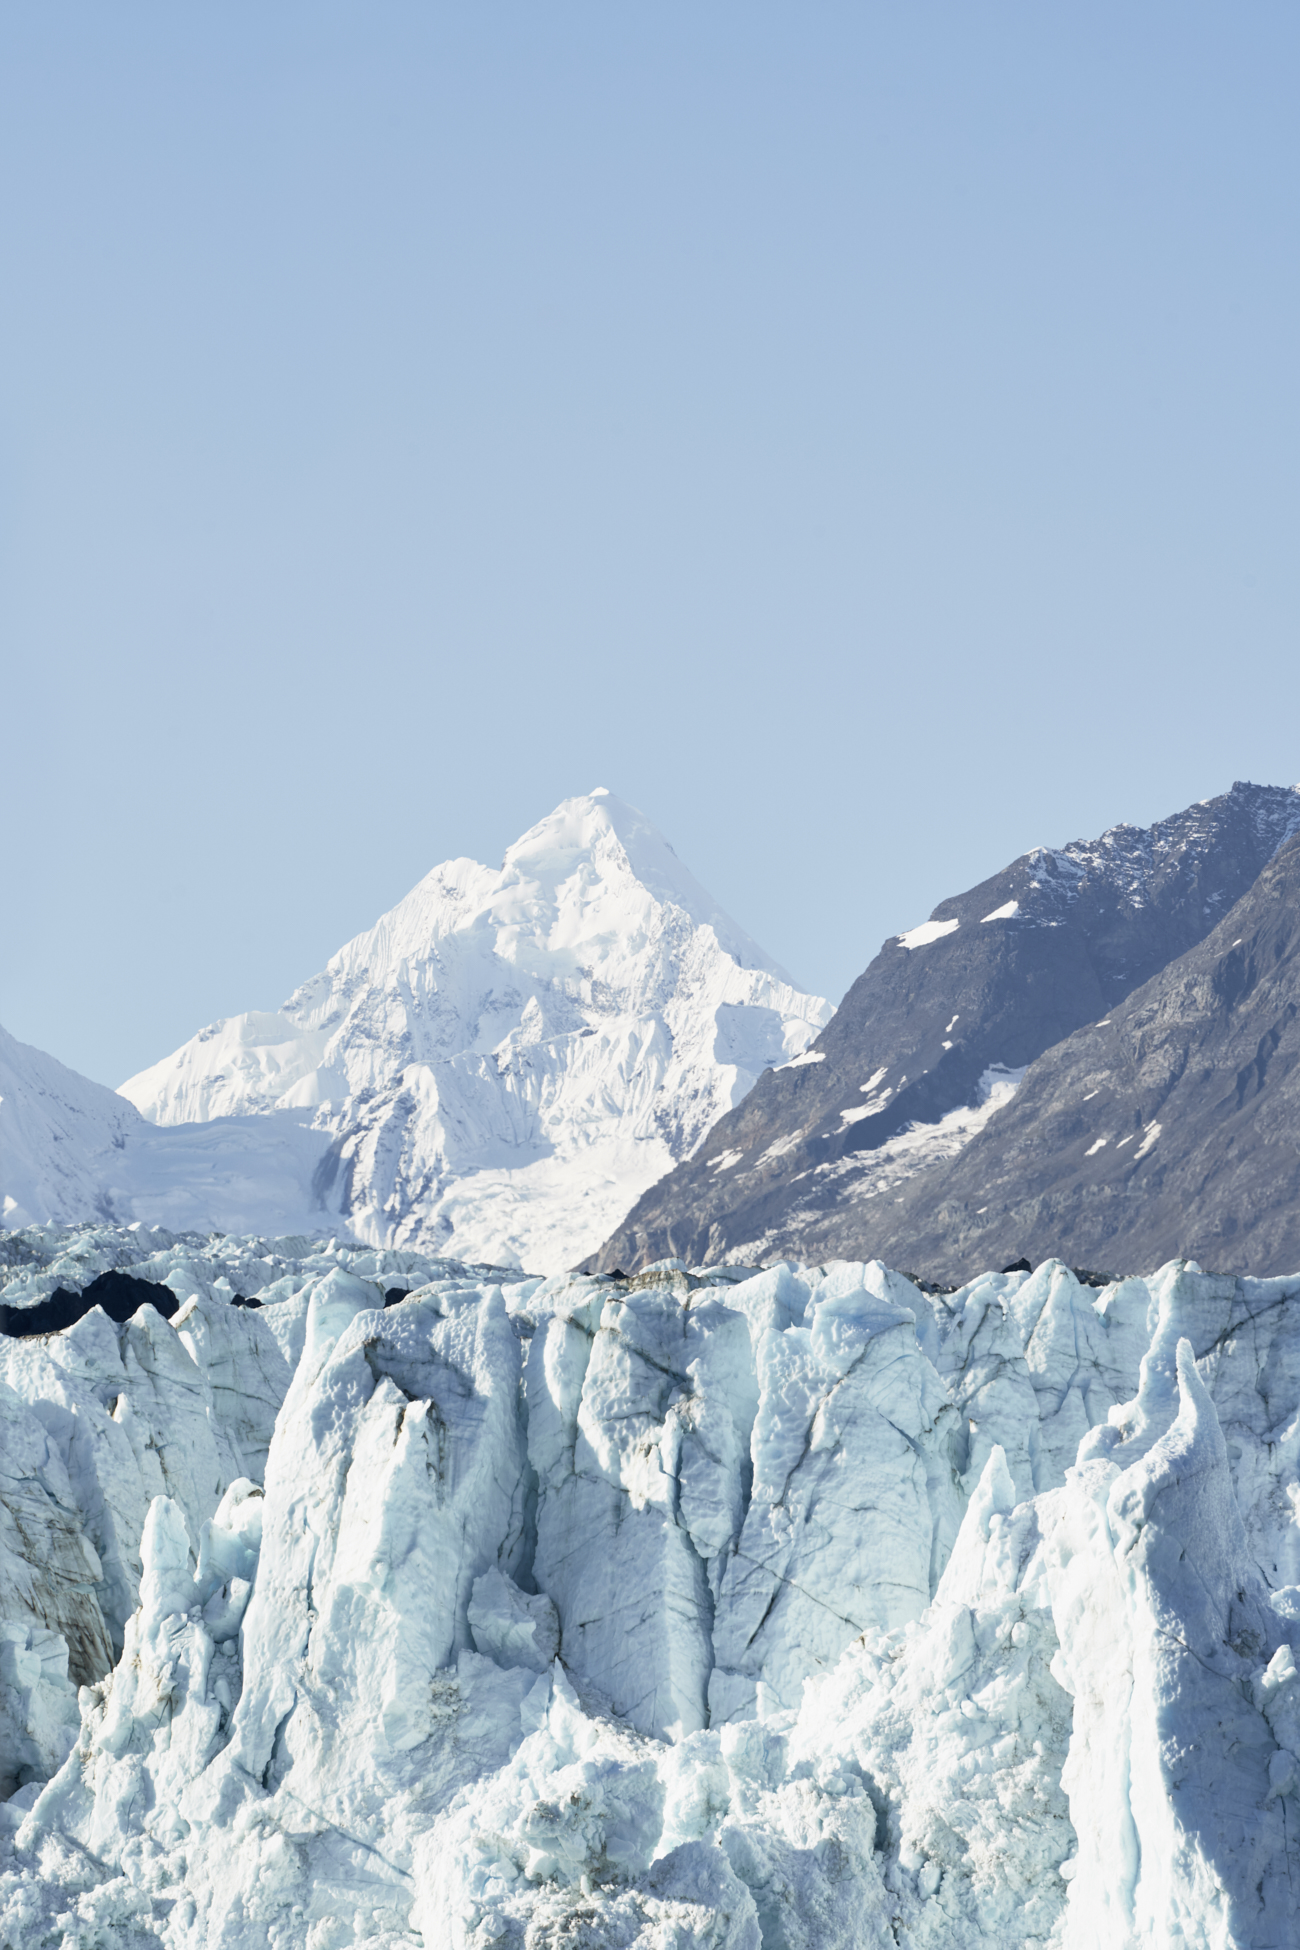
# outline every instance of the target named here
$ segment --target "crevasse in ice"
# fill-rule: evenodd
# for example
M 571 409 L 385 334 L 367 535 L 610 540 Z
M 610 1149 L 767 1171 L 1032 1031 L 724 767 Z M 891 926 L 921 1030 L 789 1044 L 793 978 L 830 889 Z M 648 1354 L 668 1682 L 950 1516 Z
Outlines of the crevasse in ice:
M 15 1234 L 5 1303 L 18 1308 L 113 1264 L 167 1283 L 182 1305 L 169 1322 L 147 1305 L 122 1327 L 93 1312 L 61 1334 L 4 1341 L 2 1503 L 0 1942 L 17 1945 L 334 1950 L 340 1946 L 864 1947 L 1290 1945 L 1300 1939 L 1300 1690 L 1293 1647 L 1300 1632 L 1300 1281 L 1213 1277 L 1184 1262 L 1097 1291 L 1056 1263 L 930 1296 L 881 1264 L 691 1271 L 670 1262 L 633 1280 L 523 1279 L 413 1253 L 89 1228 Z

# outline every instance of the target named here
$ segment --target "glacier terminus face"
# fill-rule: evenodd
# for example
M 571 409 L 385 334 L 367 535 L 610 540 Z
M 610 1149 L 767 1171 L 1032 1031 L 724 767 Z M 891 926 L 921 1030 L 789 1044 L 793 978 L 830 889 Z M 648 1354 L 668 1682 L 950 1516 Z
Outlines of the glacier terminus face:
M 528 1276 L 398 1248 L 85 1225 L 6 1233 L 0 1423 L 0 1943 L 25 1949 L 314 1950 L 586 1945 L 683 1950 L 973 1950 L 973 1946 L 1277 1946 L 1300 1941 L 1300 1529 L 1300 1280 L 1210 1276 L 1188 1261 L 1098 1289 L 1057 1262 L 928 1292 L 878 1262 L 695 1269 L 668 1261 L 635 1277 Z M 157 1293 L 121 1322 L 89 1303 L 110 1269 Z M 24 1315 L 60 1291 L 88 1309 L 60 1333 L 24 1333 Z

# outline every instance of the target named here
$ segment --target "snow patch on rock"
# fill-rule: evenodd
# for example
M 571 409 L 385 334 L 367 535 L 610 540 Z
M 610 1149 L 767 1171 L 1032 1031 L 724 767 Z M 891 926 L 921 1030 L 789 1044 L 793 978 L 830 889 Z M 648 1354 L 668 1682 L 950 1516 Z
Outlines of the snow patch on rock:
M 961 924 L 957 917 L 945 921 L 929 920 L 896 937 L 896 944 L 909 951 L 928 945 L 956 931 Z

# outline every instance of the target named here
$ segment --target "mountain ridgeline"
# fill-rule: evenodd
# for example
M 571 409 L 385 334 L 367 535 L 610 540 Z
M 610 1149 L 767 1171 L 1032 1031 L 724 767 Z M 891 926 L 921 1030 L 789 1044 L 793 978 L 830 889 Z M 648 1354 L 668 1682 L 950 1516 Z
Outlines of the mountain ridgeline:
M 1083 1265 L 1153 1265 L 1176 1254 L 1230 1249 L 1234 1264 L 1258 1273 L 1300 1263 L 1294 1148 L 1283 1132 L 1299 988 L 1288 935 L 1296 907 L 1300 790 L 1242 784 L 1144 830 L 1120 825 L 1094 841 L 1032 851 L 974 889 L 940 903 L 928 923 L 886 943 L 816 1041 L 797 1061 L 769 1071 L 692 1156 L 647 1191 L 589 1267 L 630 1270 L 672 1255 L 695 1265 L 730 1258 L 878 1257 L 948 1280 L 974 1265 L 1055 1253 Z M 1099 1065 L 1107 1080 L 1079 1091 Z

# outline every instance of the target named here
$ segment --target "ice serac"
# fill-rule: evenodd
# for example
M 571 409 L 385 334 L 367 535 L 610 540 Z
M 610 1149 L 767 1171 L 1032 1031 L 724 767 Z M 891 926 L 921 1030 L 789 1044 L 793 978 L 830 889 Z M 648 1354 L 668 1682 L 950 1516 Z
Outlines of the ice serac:
M 49 1826 L 160 1897 L 173 1873 L 160 1860 L 180 1850 L 190 1859 L 182 1940 L 235 1947 L 275 1943 L 296 1905 L 304 1934 L 331 1918 L 363 1919 L 367 1941 L 403 1928 L 410 1903 L 410 1856 L 427 1807 L 468 1758 L 471 1773 L 504 1760 L 533 1671 L 508 1677 L 471 1650 L 468 1604 L 485 1571 L 522 1572 L 528 1539 L 519 1342 L 498 1287 L 415 1297 L 384 1311 L 373 1288 L 340 1269 L 312 1292 L 301 1360 L 271 1447 L 265 1496 L 247 1480 L 231 1485 L 209 1521 L 194 1531 L 174 1499 L 152 1501 L 141 1538 L 141 1597 L 118 1669 L 88 1698 L 79 1752 L 43 1791 L 30 1816 L 34 1834 Z M 484 1675 L 500 1681 L 465 1720 Z M 437 1757 L 453 1722 L 458 1739 Z
M 62 1677 L 67 1680 L 69 1660 L 77 1682 L 103 1675 L 112 1661 L 109 1636 L 98 1598 L 104 1569 L 78 1518 L 75 1495 L 59 1445 L 53 1441 L 37 1408 L 31 1407 L 11 1388 L 0 1382 L 0 1609 L 5 1657 L 16 1669 L 8 1676 L 10 1687 L 19 1684 L 24 1654 L 41 1661 L 42 1649 L 52 1635 L 63 1643 Z M 29 1764 L 20 1753 L 9 1758 L 19 1766 Z
M 777 1067 L 715 1125 L 703 1145 L 640 1198 L 588 1265 L 632 1270 L 670 1254 L 703 1261 L 880 1257 L 933 1278 L 961 1282 L 981 1267 L 1054 1254 L 1084 1266 L 1151 1266 L 1192 1249 L 1248 1272 L 1284 1272 L 1300 1262 L 1294 1153 L 1287 1153 L 1297 980 L 1271 963 L 1273 937 L 1256 948 L 1250 937 L 1269 918 L 1276 938 L 1288 935 L 1296 901 L 1269 885 L 1269 866 L 1300 832 L 1300 789 L 1242 784 L 1145 829 L 1119 825 L 1095 840 L 1032 850 L 990 879 L 939 904 L 929 922 L 885 943 L 801 1061 Z M 1180 1050 L 1210 1056 L 1226 999 L 1239 1009 L 1237 1038 L 1223 1038 L 1211 1091 L 1204 1061 L 1191 1061 L 1180 1097 L 1194 1117 L 1167 1120 L 1158 1144 L 1186 1165 L 1173 1198 L 1153 1201 L 1164 1167 L 1149 1133 L 1180 1074 Z M 1049 1051 L 1082 1038 L 1067 1100 L 1050 1090 L 1051 1117 L 1030 1114 Z M 1218 993 L 1198 965 L 1194 993 L 1172 970 L 1215 934 L 1237 958 Z M 1167 970 L 1171 988 L 1134 1034 L 1107 1025 Z M 1220 925 L 1255 890 L 1262 910 L 1246 927 Z M 1185 1234 L 1189 1205 L 1203 1223 L 1194 1243 Z M 1230 1187 L 1219 1176 L 1225 1155 L 1232 1155 Z M 1106 1251 L 1116 1230 L 1127 1252 Z M 1129 1209 L 1121 1193 L 1137 1173 Z
M 889 1899 L 891 1941 L 930 1948 L 1057 1943 L 1065 1904 L 1065 1880 L 1076 1839 L 1061 1776 L 1071 1736 L 1070 1699 L 1052 1673 L 1059 1642 L 1045 1581 L 1039 1503 L 1019 1502 L 1002 1451 L 993 1447 L 969 1503 L 957 1541 L 931 1607 L 901 1632 L 863 1635 L 834 1668 L 808 1685 L 789 1741 L 791 1769 L 854 1772 L 867 1784 L 877 1815 L 877 1862 Z
M 926 1296 L 934 1339 L 930 1355 L 963 1419 L 965 1451 L 962 1479 L 967 1487 L 977 1481 L 993 1448 L 999 1446 L 1021 1498 L 1060 1486 L 1084 1436 L 1131 1395 L 1151 1332 L 1152 1298 L 1146 1282 L 1133 1280 L 1110 1286 L 1101 1298 L 1058 1261 L 1048 1260 L 1032 1274 L 985 1274 L 950 1296 L 935 1292 Z
M 725 1563 L 716 1605 L 710 1701 L 715 1721 L 798 1704 L 806 1678 L 835 1664 L 847 1644 L 862 1631 L 899 1626 L 924 1611 L 943 1568 L 961 1515 L 952 1463 L 959 1424 L 940 1381 L 916 1341 L 915 1314 L 883 1290 L 885 1269 L 844 1265 L 814 1281 L 796 1317 L 787 1326 L 762 1325 L 755 1351 L 760 1394 L 750 1449 L 753 1483 L 743 1529 Z M 749 1306 L 763 1306 L 762 1286 L 771 1279 L 773 1310 L 795 1302 L 799 1284 L 792 1268 L 761 1279 Z
M 158 1494 L 175 1500 L 195 1536 L 229 1485 L 242 1477 L 261 1479 L 271 1435 L 290 1378 L 274 1334 L 257 1311 L 235 1306 L 228 1270 L 247 1285 L 254 1268 L 236 1252 L 223 1267 L 166 1234 L 134 1230 L 36 1228 L 9 1237 L 20 1269 L 2 1290 L 9 1317 L 18 1317 L 52 1288 L 75 1291 L 110 1264 L 126 1262 L 145 1275 L 138 1290 L 166 1296 L 170 1319 L 146 1301 L 126 1322 L 113 1322 L 96 1306 L 63 1333 L 0 1339 L 0 1394 L 15 1425 L 4 1452 L 17 1465 L 35 1443 L 45 1457 L 33 1480 L 50 1490 L 62 1524 L 79 1540 L 72 1557 L 83 1592 L 75 1618 L 59 1595 L 63 1557 L 23 1508 L 18 1485 L 0 1491 L 0 1499 L 27 1537 L 37 1600 L 27 1611 L 63 1635 L 73 1678 L 80 1683 L 103 1678 L 139 1600 L 140 1544 L 148 1509 Z M 176 1289 L 189 1297 L 172 1313 Z M 4 1616 L 27 1616 L 6 1603 Z
M 192 1290 L 165 1320 L 155 1308 L 120 1326 L 91 1313 L 65 1332 L 4 1348 L 23 1388 L 1 1485 L 21 1524 L 44 1523 L 47 1589 L 0 1630 L 0 1945 L 121 1950 L 1281 1950 L 1300 1935 L 1300 1278 L 1252 1281 L 1175 1261 L 1156 1275 L 1090 1288 L 1063 1266 L 982 1276 L 955 1294 L 928 1293 L 879 1262 L 530 1279 L 387 1248 L 30 1228 L 10 1242 L 24 1268 L 2 1291 L 7 1306 L 96 1268 L 145 1266 Z M 115 1487 L 118 1558 L 136 1564 L 134 1595 L 112 1671 L 99 1671 L 75 1704 L 66 1635 L 113 1587 L 107 1558 L 79 1546 L 108 1535 L 109 1471 L 91 1479 L 97 1445 L 137 1470 L 131 1495 Z M 154 1447 L 171 1437 L 148 1495 L 139 1457 L 100 1426 L 96 1384 L 150 1420 Z M 229 1468 L 254 1451 L 281 1378 L 263 1485 Z M 248 1367 L 252 1405 L 241 1421 L 224 1400 Z
M 317 1199 L 355 1237 L 555 1272 L 592 1250 L 634 1196 L 698 1146 L 715 1120 L 744 1096 L 763 1070 L 798 1056 L 830 1017 L 829 1005 L 800 991 L 714 903 L 644 816 L 605 790 L 566 801 L 510 848 L 499 871 L 462 859 L 435 868 L 398 906 L 344 948 L 274 1014 L 246 1014 L 218 1022 L 121 1088 L 152 1124 L 189 1129 L 213 1118 L 293 1125 L 307 1115 L 330 1146 L 313 1179 Z
M 291 1378 L 289 1366 L 273 1332 L 257 1311 L 236 1307 L 228 1299 L 194 1293 L 172 1319 L 172 1328 L 211 1391 L 213 1417 L 225 1435 L 234 1467 L 260 1482 L 263 1478 L 276 1420 Z
M 140 1567 L 139 1546 L 150 1501 L 162 1494 L 175 1500 L 195 1536 L 229 1484 L 256 1466 L 256 1450 L 240 1445 L 236 1431 L 225 1426 L 211 1384 L 170 1322 L 147 1304 L 125 1326 L 114 1326 L 97 1308 L 60 1336 L 0 1343 L 10 1388 L 30 1404 L 62 1469 L 67 1501 L 97 1562 L 97 1597 L 115 1645 L 120 1647 L 125 1626 L 138 1601 Z M 108 1663 L 81 1660 L 73 1644 L 73 1671 L 80 1678 L 101 1677 Z M 246 1424 L 242 1411 L 235 1418 L 236 1428 Z
M 1219 1420 L 1187 1339 L 1177 1343 L 1178 1414 L 1169 1428 L 1125 1469 L 1125 1444 L 1073 1471 L 1060 1514 L 1064 1562 L 1052 1577 L 1061 1648 L 1056 1669 L 1074 1698 L 1074 1728 L 1064 1778 L 1080 1843 L 1066 1942 L 1073 1946 L 1178 1942 L 1279 1946 L 1295 1941 L 1300 1915 L 1287 1808 L 1276 1789 L 1293 1784 L 1264 1708 L 1270 1681 L 1291 1683 L 1292 1663 L 1273 1664 L 1284 1633 L 1248 1551 Z
M 678 1267 L 611 1292 L 601 1284 L 572 1282 L 534 1337 L 529 1362 L 529 1455 L 539 1483 L 535 1576 L 559 1607 L 564 1662 L 639 1731 L 674 1735 L 797 1702 L 806 1676 L 831 1664 L 862 1629 L 900 1624 L 927 1605 L 961 1517 L 949 1448 L 958 1443 L 958 1419 L 916 1339 L 914 1314 L 880 1290 L 885 1270 L 846 1266 L 809 1274 L 784 1265 L 740 1283 L 697 1280 Z
M 314 1295 L 306 1347 L 269 1463 L 263 1545 L 266 1564 L 242 1631 L 246 1679 L 232 1739 L 232 1756 L 245 1773 L 271 1787 L 306 1769 L 318 1803 L 347 1807 L 383 1762 L 428 1742 L 438 1721 L 437 1674 L 472 1647 L 468 1610 L 475 1583 L 488 1570 L 520 1571 L 527 1551 L 524 1434 L 520 1412 L 520 1347 L 497 1288 L 453 1304 L 428 1294 L 381 1313 L 363 1307 L 344 1322 L 352 1297 L 340 1292 Z M 352 1735 L 333 1752 L 341 1711 Z
M 750 1435 L 757 1406 L 749 1323 L 727 1304 L 728 1290 L 691 1283 L 683 1268 L 613 1294 L 599 1282 L 576 1283 L 533 1337 L 528 1376 L 530 1458 L 539 1482 L 535 1576 L 558 1604 L 566 1664 L 603 1693 L 619 1715 L 644 1732 L 687 1732 L 707 1724 L 714 1607 L 742 1525 Z

